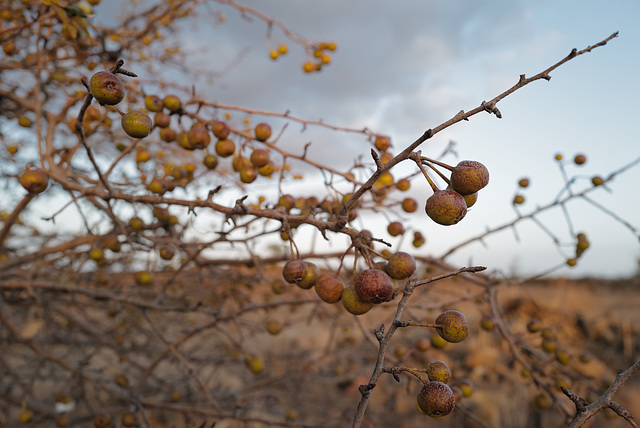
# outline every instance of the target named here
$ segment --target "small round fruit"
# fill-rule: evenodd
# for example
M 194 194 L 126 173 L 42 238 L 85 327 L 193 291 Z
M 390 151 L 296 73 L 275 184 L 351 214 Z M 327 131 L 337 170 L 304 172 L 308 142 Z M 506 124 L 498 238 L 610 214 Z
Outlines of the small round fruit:
M 360 299 L 355 291 L 354 287 L 349 287 L 344 289 L 342 295 L 341 300 L 344 308 L 350 313 L 354 315 L 361 315 L 369 311 L 373 307 L 373 303 L 368 303 L 364 302 Z
M 134 274 L 134 279 L 137 285 L 148 285 L 152 284 L 154 279 L 152 274 L 148 271 L 139 271 Z
M 469 397 L 473 394 L 474 386 L 472 382 L 468 379 L 462 379 L 461 381 L 457 382 L 458 386 L 460 389 L 462 393 L 463 397 Z
M 38 194 L 43 192 L 47 188 L 49 180 L 47 175 L 40 170 L 36 169 L 28 169 L 20 176 L 19 181 L 22 186 L 31 194 Z
M 187 136 L 189 143 L 189 145 L 195 149 L 203 149 L 207 147 L 210 143 L 211 137 L 208 130 L 205 126 L 200 124 L 196 124 L 188 131 Z
M 163 101 L 162 99 L 155 95 L 147 95 L 144 100 L 144 103 L 147 110 L 151 112 L 161 112 L 164 106 Z
M 426 369 L 426 373 L 430 381 L 434 381 L 441 382 L 447 384 L 450 380 L 452 375 L 450 370 L 447 364 L 439 360 L 434 360 L 427 364 Z
M 315 264 L 310 262 L 305 262 L 307 266 L 307 272 L 301 280 L 297 282 L 298 287 L 304 289 L 308 289 L 312 288 L 315 284 L 317 280 L 320 273 L 319 270 Z
M 104 256 L 104 252 L 101 248 L 97 247 L 93 247 L 89 252 L 89 258 L 95 261 L 103 260 Z
M 154 119 L 154 125 L 160 128 L 166 128 L 170 126 L 171 120 L 171 116 L 166 113 L 160 111 L 155 114 Z
M 231 156 L 235 151 L 235 144 L 232 140 L 228 139 L 217 140 L 215 147 L 215 151 L 218 156 L 225 158 Z
M 218 157 L 212 154 L 207 154 L 203 160 L 203 164 L 210 170 L 212 170 L 216 168 L 219 162 Z
M 478 192 L 467 195 L 464 195 L 463 198 L 464 198 L 467 209 L 472 207 L 477 202 L 478 196 Z
M 221 121 L 214 121 L 211 125 L 211 130 L 215 137 L 221 140 L 227 139 L 231 131 L 230 127 L 225 122 Z
M 420 409 L 427 415 L 434 417 L 445 416 L 452 412 L 455 406 L 455 397 L 450 387 L 442 382 L 432 381 L 423 385 L 423 386 L 417 397 L 417 402 Z
M 267 332 L 272 335 L 276 335 L 280 333 L 281 332 L 283 327 L 281 323 L 275 320 L 271 320 L 273 321 L 269 321 L 266 325 Z
M 383 271 L 375 269 L 368 269 L 359 273 L 355 280 L 354 289 L 359 298 L 364 302 L 369 303 L 378 304 L 383 302 L 390 298 L 393 294 L 394 287 L 391 278 Z
M 159 253 L 160 257 L 164 260 L 171 260 L 174 256 L 175 255 L 175 251 L 173 247 L 169 245 L 164 245 L 166 246 L 161 247 L 159 251 Z
M 259 168 L 263 167 L 269 163 L 270 161 L 269 155 L 267 151 L 262 149 L 257 149 L 252 152 L 250 157 L 250 161 L 255 167 Z
M 249 167 L 245 167 L 240 170 L 240 178 L 241 182 L 246 183 L 246 184 L 251 183 L 256 180 L 256 179 L 258 175 L 258 169 L 252 166 L 247 166 Z
M 485 314 L 481 319 L 480 324 L 481 328 L 485 330 L 486 331 L 491 331 L 495 330 L 496 324 L 495 318 L 491 315 Z
M 518 185 L 523 188 L 527 188 L 529 186 L 530 182 L 531 181 L 527 178 L 523 178 L 518 181 Z
M 327 273 L 319 276 L 315 284 L 315 290 L 321 300 L 328 303 L 335 303 L 341 300 L 342 295 L 344 288 L 342 281 L 337 277 L 332 274 Z
M 32 126 L 33 122 L 29 117 L 25 116 L 20 116 L 18 119 L 18 125 L 25 128 L 29 128 Z
M 181 109 L 182 105 L 180 100 L 177 96 L 173 95 L 169 95 L 164 97 L 163 102 L 164 107 L 168 109 L 170 112 L 175 113 L 179 112 Z
M 245 364 L 250 371 L 255 374 L 257 374 L 261 373 L 264 369 L 264 363 L 263 361 L 260 357 L 256 356 L 248 355 L 245 358 Z
M 389 259 L 386 268 L 386 272 L 391 278 L 399 280 L 409 278 L 414 272 L 416 268 L 416 263 L 414 257 L 405 252 L 395 252 Z
M 422 233 L 417 231 L 415 232 L 414 233 L 414 238 L 412 244 L 414 247 L 418 248 L 425 244 L 426 240 L 426 239 L 422 234 Z
M 451 172 L 450 182 L 451 188 L 462 195 L 466 195 L 474 193 L 485 187 L 489 181 L 489 172 L 483 164 L 477 161 L 463 160 L 456 165 Z
M 152 120 L 146 113 L 139 111 L 131 111 L 124 115 L 121 120 L 121 124 L 124 131 L 132 138 L 144 138 L 150 134 L 152 127 Z
M 454 310 L 446 310 L 436 318 L 435 322 L 438 326 L 436 329 L 440 336 L 448 342 L 453 343 L 457 343 L 462 341 L 468 336 L 468 326 L 466 318 L 461 312 Z
M 454 190 L 449 189 L 436 192 L 428 198 L 425 207 L 426 214 L 435 222 L 441 225 L 452 225 L 456 224 L 464 218 L 467 212 L 467 206 L 463 196 Z
M 525 199 L 523 195 L 517 194 L 519 195 L 515 195 L 513 201 L 511 202 L 515 205 L 519 205 L 524 203 L 525 201 Z
M 595 186 L 600 186 L 604 184 L 604 180 L 602 177 L 598 176 L 593 176 L 595 177 L 592 177 L 591 181 L 594 187 Z
M 574 157 L 574 163 L 577 165 L 582 165 L 586 163 L 586 156 L 582 154 L 579 154 Z
M 409 180 L 405 178 L 401 179 L 396 182 L 396 188 L 401 191 L 406 191 L 410 189 L 411 184 Z
M 309 268 L 307 263 L 302 260 L 298 259 L 293 259 L 286 262 L 284 266 L 282 271 L 284 279 L 289 283 L 296 284 L 303 280 L 307 274 Z
M 381 152 L 383 152 L 389 149 L 391 145 L 390 137 L 386 136 L 377 136 L 374 143 L 375 147 Z
M 137 418 L 135 414 L 130 412 L 128 412 L 123 415 L 121 420 L 123 428 L 124 427 L 138 427 L 138 422 Z
M 162 140 L 168 143 L 175 141 L 177 137 L 177 133 L 174 129 L 170 128 L 161 128 L 159 132 L 159 135 Z
M 94 74 L 91 78 L 89 84 L 89 90 L 92 95 L 100 104 L 107 105 L 115 105 L 119 103 L 124 99 L 125 93 L 124 86 L 118 77 L 113 73 L 106 71 L 101 71 Z
M 408 213 L 412 213 L 418 210 L 418 204 L 416 200 L 412 198 L 405 198 L 402 202 L 401 206 L 404 211 Z
M 265 123 L 260 123 L 255 127 L 254 131 L 255 135 L 255 139 L 259 141 L 266 141 L 271 135 L 272 131 L 270 125 L 269 125 Z
M 399 222 L 395 221 L 390 223 L 387 228 L 389 235 L 393 236 L 397 236 L 403 234 L 405 230 L 404 231 L 404 226 Z

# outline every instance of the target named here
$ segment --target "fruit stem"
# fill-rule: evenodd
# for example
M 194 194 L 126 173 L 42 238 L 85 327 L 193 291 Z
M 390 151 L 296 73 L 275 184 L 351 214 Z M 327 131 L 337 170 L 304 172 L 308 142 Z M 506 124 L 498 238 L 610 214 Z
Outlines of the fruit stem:
M 438 165 L 447 169 L 450 171 L 451 171 L 455 168 L 443 162 L 442 162 L 422 156 L 421 158 L 424 162 L 425 161 Z
M 417 163 L 418 166 L 421 171 L 425 177 L 432 189 L 434 193 L 436 193 L 440 191 L 433 181 L 429 176 L 423 166 L 419 163 Z
M 449 186 L 450 182 L 449 178 L 444 175 L 440 170 L 436 169 L 434 165 L 428 162 L 425 162 L 425 164 L 438 174 Z

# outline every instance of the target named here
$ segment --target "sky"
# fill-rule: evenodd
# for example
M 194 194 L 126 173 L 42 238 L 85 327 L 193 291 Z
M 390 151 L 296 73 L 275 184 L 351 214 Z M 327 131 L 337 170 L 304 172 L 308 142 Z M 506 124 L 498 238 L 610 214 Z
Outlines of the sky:
M 519 178 L 528 177 L 532 186 L 522 191 L 527 200 L 518 210 L 524 215 L 554 200 L 564 185 L 554 154 L 561 153 L 570 161 L 578 152 L 587 155 L 587 163 L 579 167 L 567 162 L 566 174 L 580 176 L 578 188 L 586 188 L 592 175 L 606 176 L 640 156 L 636 124 L 640 68 L 640 2 L 633 0 L 604 2 L 591 0 L 498 0 L 490 2 L 405 0 L 400 2 L 373 0 L 247 0 L 241 2 L 285 23 L 293 32 L 313 40 L 337 42 L 332 64 L 318 73 L 304 74 L 300 67 L 305 58 L 302 49 L 289 43 L 290 52 L 276 61 L 270 60 L 265 42 L 266 25 L 258 20 L 248 21 L 232 8 L 213 2 L 208 9 L 224 13 L 226 22 L 214 25 L 205 13 L 196 26 L 188 25 L 180 37 L 184 48 L 194 53 L 188 64 L 219 72 L 234 64 L 233 70 L 212 81 L 195 82 L 198 94 L 221 103 L 290 114 L 312 120 L 320 119 L 337 126 L 368 128 L 391 137 L 396 152 L 407 146 L 429 128 L 433 128 L 463 110 L 468 111 L 512 86 L 521 74 L 534 75 L 565 57 L 573 48 L 582 49 L 619 31 L 619 36 L 606 45 L 566 63 L 552 73 L 551 81 L 536 81 L 498 103 L 503 119 L 484 113 L 444 130 L 419 148 L 425 156 L 437 157 L 451 140 L 456 142 L 457 157 L 446 158 L 451 163 L 470 158 L 486 164 L 492 178 L 465 219 L 454 227 L 441 227 L 429 221 L 422 210 L 405 217 L 407 224 L 424 232 L 428 244 L 413 253 L 438 256 L 451 246 L 513 220 L 518 215 L 511 204 Z M 529 220 L 454 254 L 450 261 L 461 264 L 484 264 L 497 273 L 529 275 L 562 263 L 572 246 L 564 211 L 557 209 L 540 216 L 540 221 L 567 245 L 562 254 L 546 233 Z M 592 245 L 575 268 L 560 269 L 556 275 L 620 277 L 637 273 L 640 254 L 639 230 L 633 232 L 611 216 L 578 199 L 566 205 L 574 232 L 586 232 Z M 301 141 L 312 142 L 308 155 L 337 167 L 348 167 L 359 155 L 367 159 L 370 148 L 360 136 L 311 128 L 302 133 L 291 125 L 282 138 L 282 146 L 295 151 Z M 639 200 L 636 196 L 640 167 L 621 175 L 604 189 L 592 193 L 594 200 L 636 228 L 640 227 Z M 423 202 L 431 193 L 425 183 L 413 187 L 410 195 Z M 401 243 L 385 234 L 385 219 L 376 218 L 373 224 L 395 246 Z M 288 42 L 283 33 L 274 28 L 272 35 L 276 42 Z M 110 19 L 103 6 L 98 6 L 96 19 Z M 394 173 L 413 173 L 410 165 L 399 165 Z M 302 189 L 293 182 L 286 190 L 294 194 Z

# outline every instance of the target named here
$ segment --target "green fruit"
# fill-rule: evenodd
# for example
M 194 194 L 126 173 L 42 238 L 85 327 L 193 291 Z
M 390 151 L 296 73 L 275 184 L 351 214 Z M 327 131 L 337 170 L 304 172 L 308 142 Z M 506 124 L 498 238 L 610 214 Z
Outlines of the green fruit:
M 440 336 L 448 342 L 453 343 L 457 343 L 462 341 L 468 336 L 468 326 L 465 315 L 460 312 L 455 310 L 447 310 L 442 313 L 436 318 L 435 322 L 438 326 L 436 329 Z
M 447 384 L 451 378 L 452 374 L 447 364 L 439 360 L 434 360 L 427 364 L 426 369 L 426 373 L 430 381 L 436 381 L 441 382 Z
M 364 302 L 360 299 L 355 291 L 354 287 L 349 287 L 344 289 L 341 298 L 342 304 L 346 311 L 354 315 L 361 315 L 369 311 L 373 307 L 373 303 Z
M 36 169 L 28 169 L 20 176 L 19 181 L 22 186 L 31 194 L 38 194 L 43 192 L 47 188 L 49 180 L 47 175 L 40 170 Z
M 450 184 L 452 189 L 463 195 L 468 195 L 477 192 L 486 186 L 489 181 L 489 173 L 486 167 L 481 162 L 467 160 L 463 160 L 456 165 L 451 171 Z
M 399 280 L 408 278 L 415 272 L 416 266 L 415 259 L 409 254 L 405 252 L 397 252 L 388 259 L 386 268 L 386 272 L 391 278 Z
M 121 120 L 121 124 L 124 131 L 132 138 L 144 138 L 150 134 L 152 126 L 152 120 L 148 115 L 140 111 L 131 111 L 124 115 Z
M 286 262 L 284 266 L 282 271 L 284 279 L 289 283 L 296 284 L 303 280 L 306 276 L 309 268 L 307 263 L 302 260 L 298 259 L 293 259 Z
M 354 287 L 356 293 L 362 302 L 369 303 L 378 304 L 383 302 L 390 298 L 393 294 L 393 283 L 390 277 L 383 271 L 375 269 L 368 269 L 359 273 L 355 280 Z
M 321 274 L 318 278 L 315 284 L 315 290 L 320 299 L 328 303 L 334 303 L 340 301 L 341 299 L 344 287 L 342 281 L 337 277 L 332 274 Z
M 320 273 L 316 265 L 310 262 L 306 262 L 307 267 L 307 271 L 305 275 L 301 280 L 297 282 L 298 287 L 304 289 L 308 289 L 312 288 L 315 284 L 317 280 Z
M 456 224 L 463 219 L 467 212 L 467 205 L 462 195 L 451 189 L 438 191 L 428 198 L 425 207 L 426 214 L 435 222 L 441 225 L 452 225 Z
M 255 139 L 259 141 L 265 141 L 270 137 L 272 132 L 271 128 L 268 124 L 264 123 L 260 123 L 255 127 L 254 131 L 255 135 Z
M 434 417 L 445 416 L 452 412 L 455 407 L 455 398 L 450 387 L 442 382 L 433 381 L 425 384 L 423 386 L 417 397 L 417 402 L 420 409 L 427 415 Z
M 107 71 L 101 71 L 94 74 L 91 78 L 89 84 L 89 90 L 92 95 L 100 104 L 107 105 L 116 105 L 124 99 L 125 93 L 124 86 L 118 77 L 114 74 Z

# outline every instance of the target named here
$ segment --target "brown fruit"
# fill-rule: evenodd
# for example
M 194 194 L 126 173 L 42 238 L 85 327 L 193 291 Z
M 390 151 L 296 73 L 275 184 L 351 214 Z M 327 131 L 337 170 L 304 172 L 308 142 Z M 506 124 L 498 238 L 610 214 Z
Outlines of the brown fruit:
M 426 239 L 422 234 L 422 233 L 417 231 L 415 232 L 414 233 L 414 238 L 412 243 L 414 247 L 418 248 L 425 244 L 426 240 Z
M 451 172 L 450 182 L 451 188 L 462 195 L 466 195 L 474 193 L 485 187 L 489 181 L 489 173 L 486 167 L 481 162 L 467 160 L 463 160 L 456 165 Z
M 354 287 L 357 295 L 363 302 L 377 304 L 384 302 L 392 296 L 394 288 L 391 278 L 383 271 L 375 269 L 368 269 L 359 273 L 355 280 Z
M 309 268 L 307 263 L 302 260 L 298 259 L 293 259 L 286 262 L 284 266 L 282 271 L 284 279 L 289 283 L 296 284 L 303 280 L 307 274 Z
M 43 192 L 47 188 L 49 179 L 45 173 L 38 169 L 28 169 L 20 176 L 19 181 L 22 186 L 31 194 L 38 194 Z
M 527 188 L 529 186 L 530 182 L 531 181 L 527 178 L 523 178 L 518 181 L 518 185 L 523 188 Z
M 187 134 L 187 138 L 189 142 L 189 145 L 195 149 L 203 149 L 207 147 L 210 143 L 211 137 L 208 130 L 204 125 L 200 124 L 196 124 L 189 130 Z
M 448 342 L 453 343 L 457 343 L 462 341 L 468 336 L 468 326 L 465 315 L 460 312 L 453 310 L 446 310 L 436 318 L 435 322 L 438 326 L 436 329 L 440 336 Z
M 259 141 L 265 141 L 270 137 L 272 132 L 271 128 L 268 124 L 264 123 L 260 123 L 255 127 L 254 131 L 255 135 L 255 139 Z
M 131 111 L 124 115 L 121 120 L 121 124 L 124 131 L 132 138 L 144 138 L 150 134 L 152 127 L 152 120 L 146 113 L 139 111 Z
M 355 291 L 354 287 L 348 287 L 343 290 L 341 298 L 342 304 L 346 311 L 354 315 L 361 315 L 369 311 L 373 306 L 373 304 L 364 302 L 360 299 Z
M 409 278 L 414 272 L 416 268 L 416 263 L 414 258 L 409 254 L 405 252 L 397 252 L 389 258 L 386 268 L 386 272 L 391 278 L 399 280 Z
M 389 235 L 393 236 L 397 236 L 403 234 L 405 230 L 404 231 L 404 226 L 399 222 L 395 221 L 390 223 L 387 228 Z
M 170 260 L 174 257 L 175 253 L 175 251 L 173 247 L 169 245 L 164 245 L 166 246 L 161 247 L 159 251 L 159 254 L 162 259 L 166 260 Z
M 228 157 L 234 154 L 235 150 L 235 144 L 232 140 L 228 139 L 221 139 L 216 142 L 215 149 L 217 155 L 224 158 Z
M 462 195 L 451 189 L 438 191 L 428 198 L 426 203 L 425 210 L 428 216 L 435 222 L 442 225 L 452 225 L 456 224 L 463 219 L 467 211 L 466 203 Z
M 163 128 L 159 130 L 159 135 L 162 140 L 168 143 L 175 141 L 177 137 L 177 133 L 174 129 L 170 128 Z
M 441 382 L 436 381 L 432 381 L 423 385 L 423 386 L 417 397 L 417 402 L 419 407 L 425 414 L 433 417 L 444 416 L 452 412 L 455 406 L 455 398 L 451 389 L 449 386 Z
M 104 414 L 100 414 L 95 416 L 93 420 L 93 424 L 95 428 L 106 428 L 110 426 L 111 425 L 111 421 L 109 417 Z
M 320 299 L 328 303 L 334 303 L 340 301 L 341 299 L 344 287 L 342 281 L 337 277 L 332 274 L 321 274 L 315 282 L 315 290 Z
M 114 74 L 107 71 L 99 71 L 92 76 L 89 83 L 89 91 L 100 104 L 107 105 L 116 105 L 124 99 L 125 93 L 124 86 L 118 77 Z
M 128 412 L 123 415 L 121 420 L 123 428 L 124 427 L 138 427 L 138 423 L 136 415 L 134 413 Z
M 207 154 L 203 160 L 203 164 L 210 170 L 212 170 L 216 168 L 219 162 L 218 157 L 212 154 Z
M 495 330 L 496 324 L 495 318 L 489 314 L 485 314 L 481 319 L 480 324 L 481 328 L 485 330 L 486 331 L 491 331 Z
M 263 167 L 269 163 L 270 161 L 269 155 L 267 151 L 262 149 L 257 149 L 252 152 L 250 157 L 250 161 L 255 167 L 259 168 Z
M 211 130 L 215 137 L 221 140 L 227 139 L 231 131 L 230 127 L 224 122 L 220 121 L 216 121 L 211 124 Z
M 577 165 L 582 165 L 586 163 L 586 156 L 582 154 L 579 154 L 574 157 L 574 163 Z
M 171 116 L 163 112 L 157 112 L 154 117 L 154 125 L 160 128 L 166 128 L 170 126 L 171 120 Z
M 416 200 L 412 198 L 405 198 L 402 202 L 402 208 L 405 212 L 410 213 L 416 212 L 418 208 L 418 204 Z

